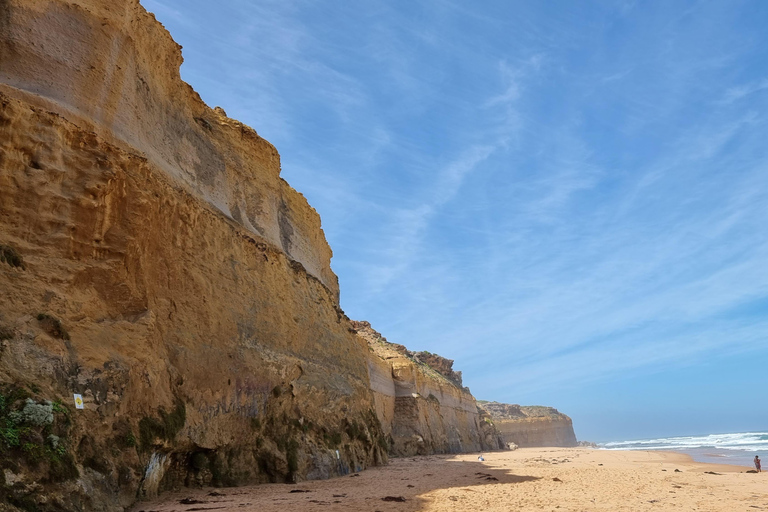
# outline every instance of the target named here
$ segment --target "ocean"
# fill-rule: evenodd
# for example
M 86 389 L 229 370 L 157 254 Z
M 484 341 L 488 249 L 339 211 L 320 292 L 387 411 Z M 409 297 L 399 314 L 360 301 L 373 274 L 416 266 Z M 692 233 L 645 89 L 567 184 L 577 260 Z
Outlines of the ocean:
M 599 448 L 611 450 L 668 450 L 688 454 L 696 461 L 701 462 L 738 465 L 754 468 L 753 461 L 755 455 L 759 455 L 761 460 L 768 461 L 768 432 L 747 432 L 741 433 L 713 434 L 698 436 L 687 436 L 640 440 L 612 442 L 598 444 Z M 768 465 L 763 461 L 764 469 L 768 469 Z

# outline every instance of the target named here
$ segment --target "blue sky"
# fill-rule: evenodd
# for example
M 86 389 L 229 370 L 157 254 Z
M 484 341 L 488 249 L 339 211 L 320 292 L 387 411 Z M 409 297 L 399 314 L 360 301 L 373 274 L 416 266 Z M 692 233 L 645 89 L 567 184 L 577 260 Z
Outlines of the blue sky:
M 553 405 L 572 417 L 578 438 L 597 441 L 746 430 L 768 430 L 768 228 L 768 2 L 672 1 L 631 2 L 400 0 L 331 1 L 287 0 L 142 0 L 184 48 L 182 75 L 207 103 L 252 126 L 281 152 L 283 177 L 317 208 L 334 255 L 332 266 L 340 278 L 342 307 L 352 319 L 368 320 L 391 341 L 453 358 L 475 397 L 513 403 Z

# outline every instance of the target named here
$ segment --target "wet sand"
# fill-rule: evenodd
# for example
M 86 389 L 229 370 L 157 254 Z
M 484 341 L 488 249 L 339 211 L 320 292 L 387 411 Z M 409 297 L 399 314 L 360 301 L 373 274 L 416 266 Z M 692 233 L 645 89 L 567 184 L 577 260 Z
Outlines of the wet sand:
M 289 511 L 379 511 L 383 512 L 440 511 L 643 511 L 647 510 L 704 511 L 768 511 L 768 472 L 749 475 L 747 467 L 698 463 L 686 455 L 669 452 L 610 451 L 581 448 L 531 448 L 508 452 L 484 453 L 485 462 L 478 462 L 476 454 L 392 459 L 389 465 L 330 480 L 305 482 L 297 484 L 271 484 L 232 488 L 184 489 L 178 492 L 166 493 L 155 501 L 138 503 L 132 511 L 179 512 L 213 510 L 222 512 L 237 511 L 282 512 Z

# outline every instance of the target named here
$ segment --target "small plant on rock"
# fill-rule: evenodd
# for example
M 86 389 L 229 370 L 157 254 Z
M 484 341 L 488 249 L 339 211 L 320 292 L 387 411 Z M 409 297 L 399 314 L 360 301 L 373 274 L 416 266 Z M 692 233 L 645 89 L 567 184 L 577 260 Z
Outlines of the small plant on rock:
M 341 445 L 343 439 L 341 432 L 332 432 L 330 433 L 324 433 L 323 436 L 325 443 L 332 448 L 335 448 Z
M 167 412 L 162 407 L 158 410 L 161 420 L 151 417 L 145 417 L 140 420 L 139 425 L 139 434 L 140 448 L 147 451 L 157 439 L 171 441 L 183 427 L 186 421 L 186 409 L 185 405 L 182 401 L 178 400 L 175 407 L 171 412 Z
M 47 400 L 37 404 L 33 399 L 28 398 L 21 412 L 22 420 L 24 422 L 34 426 L 44 426 L 52 424 L 54 420 L 53 409 L 53 403 Z
M 57 416 L 67 409 L 48 400 L 38 402 L 32 399 L 23 387 L 2 385 L 0 389 L 0 463 L 4 466 L 11 461 L 15 464 L 23 464 L 31 468 L 36 468 L 42 464 L 48 476 L 42 477 L 47 481 L 61 481 L 78 477 L 78 471 L 72 457 L 67 451 L 66 434 L 69 420 L 64 412 L 64 422 L 56 422 Z

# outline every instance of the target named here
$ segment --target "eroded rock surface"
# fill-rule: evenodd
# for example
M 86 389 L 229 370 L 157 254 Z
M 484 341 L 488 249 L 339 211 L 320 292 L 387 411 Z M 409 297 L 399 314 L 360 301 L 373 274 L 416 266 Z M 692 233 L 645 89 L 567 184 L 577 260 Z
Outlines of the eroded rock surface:
M 385 462 L 388 456 L 496 449 L 504 445 L 486 412 L 480 410 L 449 359 L 387 343 L 367 325 L 352 325 L 338 305 L 339 289 L 317 212 L 280 177 L 279 153 L 252 129 L 205 105 L 179 75 L 180 49 L 163 27 L 134 0 L 0 0 L 0 449 L 0 506 L 31 510 L 122 510 L 137 500 L 171 488 L 326 478 Z M 83 396 L 83 409 L 75 408 L 74 394 Z
M 121 510 L 138 498 L 183 485 L 233 485 L 244 482 L 283 481 L 330 477 L 385 461 L 387 453 L 368 384 L 368 347 L 355 336 L 338 304 L 338 287 L 317 213 L 279 177 L 279 157 L 274 148 L 249 128 L 207 107 L 179 77 L 180 51 L 164 28 L 134 0 L 5 0 L 0 3 L 0 290 L 0 412 L 2 453 L 0 463 L 8 473 L 0 499 L 29 510 Z M 51 425 L 35 425 L 22 416 L 27 398 L 37 405 L 56 404 Z M 84 410 L 74 409 L 73 393 L 83 395 Z
M 571 418 L 551 407 L 537 406 L 524 406 L 484 401 L 479 401 L 480 407 L 487 411 L 493 423 L 501 434 L 505 443 L 513 443 L 520 447 L 541 447 L 545 446 L 562 447 L 570 447 L 577 446 L 577 441 L 573 429 Z
M 452 374 L 452 362 L 431 353 L 429 358 L 418 357 L 425 352 L 410 352 L 401 345 L 390 343 L 366 322 L 352 322 L 358 337 L 367 343 L 371 350 L 368 366 L 375 407 L 384 434 L 388 436 L 391 454 L 397 456 L 438 453 L 448 453 L 500 449 L 504 446 L 500 436 L 478 408 L 475 399 L 466 388 L 447 376 Z M 424 360 L 437 361 L 438 369 L 431 366 Z

